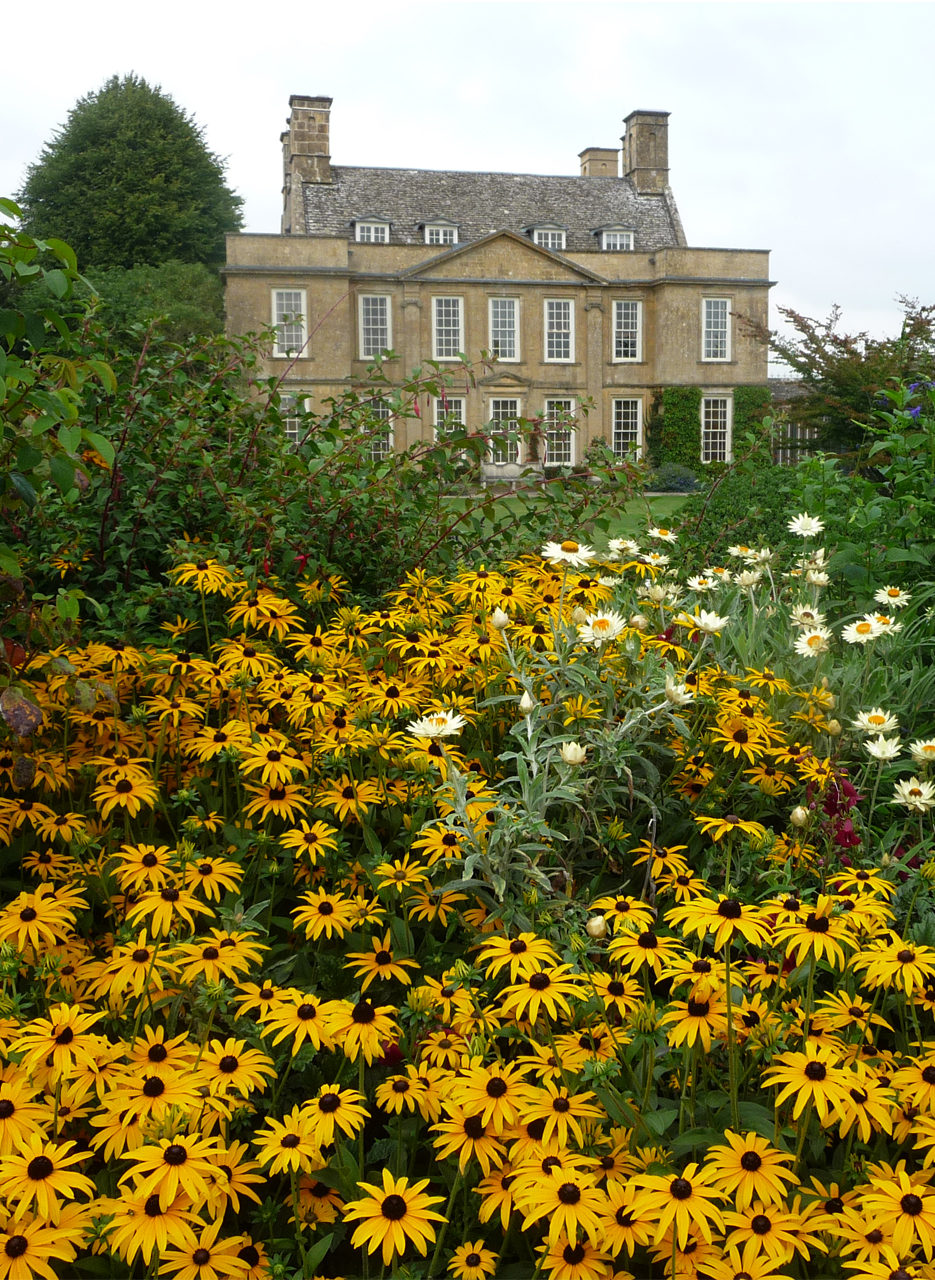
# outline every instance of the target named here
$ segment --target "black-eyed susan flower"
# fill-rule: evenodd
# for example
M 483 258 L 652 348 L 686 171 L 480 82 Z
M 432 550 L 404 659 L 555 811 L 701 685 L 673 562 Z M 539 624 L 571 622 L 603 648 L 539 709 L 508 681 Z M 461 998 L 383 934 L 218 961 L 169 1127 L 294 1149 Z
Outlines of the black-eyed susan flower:
M 653 929 L 646 929 L 641 932 L 627 930 L 621 933 L 610 943 L 609 954 L 614 961 L 632 974 L 636 974 L 645 966 L 652 970 L 657 977 L 661 975 L 663 968 L 673 963 L 682 950 L 682 945 L 677 939 L 661 935 Z
M 851 968 L 858 972 L 865 972 L 865 982 L 871 988 L 886 988 L 897 987 L 909 995 L 923 988 L 935 978 L 935 949 L 919 944 L 905 941 L 893 932 L 889 941 L 885 939 L 874 940 L 869 947 L 857 953 L 850 961 Z
M 313 866 L 317 864 L 326 853 L 337 849 L 337 829 L 321 821 L 317 821 L 310 823 L 303 819 L 293 830 L 284 833 L 277 838 L 281 847 L 292 850 L 297 858 Z
M 89 1034 L 90 1029 L 101 1019 L 97 1013 L 83 1013 L 75 1006 L 60 1004 L 50 1008 L 48 1018 L 33 1018 L 22 1033 L 13 1040 L 12 1047 L 22 1054 L 20 1065 L 25 1074 L 32 1072 L 42 1063 L 49 1068 L 51 1082 L 75 1076 L 77 1069 L 94 1068 L 98 1049 L 95 1037 Z
M 402 1115 L 405 1110 L 414 1115 L 419 1108 L 419 1102 L 425 1092 L 425 1085 L 420 1077 L 416 1067 L 410 1065 L 406 1070 L 406 1074 L 392 1075 L 377 1085 L 375 1095 L 378 1105 L 390 1114 Z
M 854 946 L 845 920 L 832 914 L 834 903 L 830 897 L 821 894 L 813 909 L 804 908 L 798 917 L 778 924 L 775 930 L 775 940 L 778 945 L 785 945 L 786 957 L 794 956 L 796 965 L 802 965 L 810 954 L 819 960 L 824 958 L 835 968 L 843 971 L 846 961 L 844 947 L 850 949 Z
M 667 1040 L 675 1046 L 701 1044 L 706 1052 L 710 1052 L 713 1038 L 725 1038 L 727 1033 L 726 1005 L 721 995 L 705 982 L 692 989 L 686 1000 L 671 1000 L 669 1009 L 660 1020 L 660 1024 L 667 1027 Z
M 483 1280 L 495 1274 L 498 1260 L 497 1255 L 485 1247 L 485 1241 L 481 1239 L 463 1244 L 455 1250 L 448 1265 L 448 1269 L 456 1280 Z
M 216 1169 L 211 1178 L 212 1189 L 209 1203 L 213 1211 L 223 1214 L 229 1205 L 239 1215 L 241 1211 L 240 1197 L 245 1196 L 259 1204 L 260 1200 L 253 1186 L 261 1186 L 267 1182 L 267 1178 L 254 1172 L 260 1167 L 258 1163 L 245 1158 L 248 1149 L 245 1143 L 233 1142 L 226 1147 L 220 1148 L 210 1157 Z
M 189 562 L 185 562 L 168 571 L 170 576 L 174 577 L 177 585 L 193 585 L 198 592 L 207 595 L 217 594 L 229 598 L 233 593 L 236 580 L 230 570 L 220 563 L 217 559 L 210 558 Z
M 30 1084 L 28 1077 L 24 1075 L 0 1081 L 0 1156 L 6 1156 L 21 1148 L 32 1135 L 40 1133 L 47 1114 L 46 1109 L 33 1101 L 37 1088 Z
M 703 832 L 709 836 L 716 843 L 725 837 L 736 832 L 740 832 L 758 840 L 764 838 L 766 833 L 765 827 L 761 824 L 753 821 L 743 819 L 735 814 L 731 813 L 720 817 L 709 815 L 693 815 L 694 820 Z
M 133 778 L 124 777 L 113 781 L 107 781 L 100 784 L 91 795 L 93 799 L 100 809 L 102 818 L 107 819 L 115 808 L 125 809 L 129 817 L 137 817 L 142 807 L 151 808 L 155 806 L 159 798 L 158 788 L 151 779 Z
M 778 1106 L 790 1098 L 794 1098 L 793 1119 L 798 1119 L 809 1104 L 813 1105 L 822 1124 L 826 1123 L 831 1112 L 844 1102 L 845 1078 L 831 1049 L 811 1042 L 806 1043 L 805 1052 L 789 1052 L 776 1055 L 762 1078 L 765 1086 L 783 1086 L 776 1100 Z
M 354 1061 L 362 1054 L 366 1063 L 370 1064 L 383 1053 L 383 1048 L 398 1041 L 399 1028 L 391 1016 L 396 1010 L 391 1006 L 375 1006 L 365 999 L 355 1002 L 339 1000 L 329 1002 L 326 1013 L 326 1024 L 328 1035 L 349 1060 Z
M 571 1095 L 565 1086 L 546 1081 L 541 1088 L 530 1089 L 526 1100 L 521 1107 L 520 1114 L 523 1124 L 539 1119 L 544 1121 L 542 1140 L 547 1141 L 554 1136 L 563 1147 L 568 1144 L 570 1130 L 579 1144 L 584 1142 L 582 1123 L 602 1118 L 602 1111 L 590 1101 L 595 1096 L 590 1090 Z
M 339 821 L 354 820 L 358 821 L 367 815 L 369 807 L 377 803 L 380 798 L 379 787 L 373 781 L 359 781 L 345 774 L 322 785 L 316 793 L 316 803 L 334 812 Z
M 346 952 L 348 960 L 344 967 L 353 971 L 358 978 L 363 979 L 360 990 L 365 992 L 376 979 L 388 980 L 394 977 L 404 985 L 410 985 L 413 979 L 406 971 L 406 967 L 418 970 L 419 966 L 417 962 L 410 959 L 395 956 L 390 932 L 388 930 L 382 940 L 376 937 L 371 939 L 372 952 Z
M 375 867 L 373 873 L 376 878 L 378 890 L 387 890 L 400 894 L 410 888 L 422 888 L 429 880 L 424 867 L 420 862 L 411 859 L 410 854 L 406 853 L 402 859 L 397 859 L 391 862 L 382 862 Z
M 625 1252 L 632 1256 L 636 1247 L 648 1244 L 652 1234 L 652 1219 L 647 1215 L 642 1215 L 633 1207 L 640 1190 L 632 1180 L 632 1169 L 628 1181 L 608 1181 L 606 1188 L 606 1199 L 599 1214 L 603 1228 L 603 1245 L 612 1256 Z
M 514 1206 L 512 1188 L 515 1181 L 515 1171 L 510 1163 L 506 1162 L 497 1169 L 492 1169 L 489 1174 L 480 1181 L 472 1191 L 482 1198 L 478 1215 L 481 1223 L 486 1223 L 499 1213 L 502 1228 L 504 1232 L 508 1230 Z
M 271 1176 L 284 1172 L 312 1172 L 314 1168 L 320 1168 L 320 1148 L 314 1137 L 313 1117 L 296 1105 L 280 1122 L 269 1116 L 252 1141 L 258 1152 L 259 1163 L 268 1168 Z
M 236 863 L 231 860 L 217 857 L 202 857 L 192 861 L 186 866 L 184 878 L 185 887 L 192 892 L 201 891 L 208 901 L 220 902 L 224 891 L 236 893 L 243 875 L 243 869 Z
M 163 937 L 177 930 L 181 921 L 185 922 L 190 930 L 194 932 L 196 915 L 215 915 L 213 909 L 197 899 L 192 893 L 170 882 L 160 889 L 143 893 L 129 911 L 127 917 L 129 923 L 139 923 L 148 919 L 155 938 Z
M 622 929 L 641 931 L 652 928 L 657 914 L 649 904 L 627 894 L 620 893 L 613 895 L 606 895 L 594 900 L 591 906 L 594 911 L 603 913 L 617 933 Z
M 439 1161 L 451 1155 L 458 1155 L 459 1169 L 463 1173 L 472 1159 L 476 1159 L 485 1175 L 489 1174 L 492 1166 L 501 1163 L 507 1149 L 498 1138 L 491 1125 L 485 1125 L 479 1114 L 470 1114 L 450 1101 L 446 1106 L 450 1116 L 432 1127 L 440 1136 L 433 1141 L 438 1154 Z
M 882 1178 L 871 1176 L 869 1189 L 864 1192 L 861 1203 L 862 1210 L 884 1230 L 892 1232 L 894 1250 L 901 1256 L 909 1255 L 918 1246 L 929 1261 L 935 1251 L 935 1192 L 922 1181 L 901 1170 L 892 1178 Z
M 351 928 L 352 922 L 350 905 L 347 899 L 323 890 L 311 890 L 301 895 L 300 900 L 305 906 L 294 909 L 292 913 L 298 925 L 304 926 L 308 936 L 316 941 L 323 935 L 329 939 L 334 935 L 340 938 Z
M 260 785 L 246 784 L 245 788 L 254 798 L 247 803 L 244 810 L 246 817 L 258 815 L 263 819 L 277 817 L 293 823 L 306 812 L 310 804 L 310 799 L 305 788 L 291 784 L 266 784 Z
M 451 1096 L 467 1113 L 479 1115 L 484 1125 L 489 1125 L 494 1133 L 499 1134 L 519 1121 L 523 1105 L 529 1096 L 530 1090 L 518 1065 L 494 1063 L 488 1067 L 476 1066 L 469 1068 L 451 1084 Z
M 592 977 L 593 985 L 606 1009 L 615 1009 L 620 1015 L 626 1015 L 642 1001 L 642 990 L 638 982 L 631 977 L 621 977 L 596 973 Z
M 509 967 L 510 983 L 516 983 L 517 979 L 556 965 L 560 960 L 551 943 L 532 932 L 526 931 L 511 939 L 504 937 L 493 937 L 483 943 L 478 954 L 479 963 L 485 965 L 489 976 L 495 977 L 505 968 Z
M 553 1244 L 545 1243 L 539 1247 L 542 1265 L 551 1280 L 603 1280 L 611 1275 L 612 1266 L 608 1255 L 596 1248 L 588 1241 L 580 1241 L 573 1244 L 563 1235 Z
M 138 891 L 145 888 L 156 889 L 174 881 L 178 863 L 178 852 L 166 845 L 124 844 L 114 856 L 117 863 L 116 873 L 118 882 L 124 890 Z
M 84 1238 L 84 1232 L 79 1223 L 66 1228 L 61 1225 L 50 1226 L 40 1218 L 7 1224 L 7 1230 L 0 1232 L 0 1280 L 30 1280 L 37 1275 L 46 1280 L 56 1280 L 57 1273 L 49 1263 L 53 1259 L 68 1263 L 73 1261 Z
M 13 1222 L 18 1223 L 31 1209 L 43 1221 L 57 1224 L 61 1217 L 64 1201 L 73 1199 L 78 1195 L 93 1195 L 95 1190 L 93 1181 L 72 1167 L 86 1159 L 85 1154 L 75 1148 L 75 1142 L 51 1143 L 42 1132 L 31 1132 L 23 1137 L 16 1151 L 5 1156 L 0 1174 L 0 1193 L 11 1207 Z
M 290 991 L 288 997 L 281 1000 L 265 1016 L 261 1030 L 264 1037 L 273 1036 L 273 1047 L 292 1036 L 292 1057 L 296 1055 L 306 1042 L 316 1049 L 332 1045 L 324 1010 L 317 996 L 299 991 Z
M 313 1138 L 320 1147 L 328 1146 L 334 1142 L 336 1128 L 349 1137 L 360 1131 L 370 1114 L 365 1105 L 366 1098 L 356 1090 L 324 1084 L 315 1098 L 302 1105 L 302 1114 L 310 1118 Z
M 13 943 L 18 951 L 25 952 L 31 947 L 36 955 L 39 948 L 54 946 L 68 936 L 74 926 L 75 920 L 74 906 L 50 886 L 43 885 L 33 892 L 21 892 L 0 914 L 0 942 L 8 941 Z M 78 899 L 79 905 L 86 905 L 83 899 Z
M 242 1239 L 240 1235 L 217 1240 L 223 1225 L 223 1219 L 218 1219 L 210 1225 L 203 1227 L 197 1238 L 185 1247 L 168 1248 L 161 1256 L 160 1274 L 174 1274 L 178 1280 L 236 1280 L 249 1269 L 239 1255 Z
M 357 1184 L 366 1194 L 365 1198 L 347 1203 L 344 1213 L 345 1221 L 359 1222 L 352 1236 L 352 1247 L 366 1247 L 370 1254 L 381 1249 L 384 1265 L 389 1265 L 395 1256 L 402 1258 L 409 1240 L 423 1257 L 427 1254 L 427 1245 L 435 1240 L 433 1221 L 444 1222 L 445 1218 L 431 1207 L 444 1201 L 444 1197 L 427 1195 L 423 1189 L 429 1185 L 428 1178 L 410 1185 L 408 1177 L 395 1178 L 385 1167 L 382 1174 L 382 1187 L 363 1182 Z
M 744 1210 L 755 1200 L 767 1204 L 783 1205 L 790 1185 L 795 1183 L 795 1176 L 789 1167 L 788 1158 L 771 1146 L 765 1138 L 752 1131 L 742 1135 L 727 1130 L 724 1135 L 727 1145 L 715 1145 L 709 1148 L 705 1166 L 711 1177 L 711 1184 L 722 1192 L 726 1198 L 733 1198 L 738 1209 Z
M 712 934 L 714 947 L 721 949 L 739 936 L 753 946 L 764 945 L 770 938 L 770 929 L 759 909 L 722 894 L 716 901 L 706 898 L 698 898 L 670 909 L 666 914 L 666 920 L 670 923 L 683 926 L 687 933 L 703 937 Z
M 658 1243 L 671 1228 L 679 1245 L 683 1247 L 691 1228 L 696 1228 L 707 1242 L 711 1243 L 713 1230 L 724 1231 L 724 1221 L 722 1213 L 716 1202 L 721 1198 L 720 1193 L 712 1186 L 710 1174 L 700 1169 L 698 1163 L 690 1163 L 680 1175 L 642 1175 L 639 1179 L 641 1189 L 634 1202 L 636 1212 L 650 1216 L 653 1223 L 653 1239 Z
M 209 1197 L 211 1186 L 212 1166 L 211 1157 L 216 1149 L 215 1140 L 178 1134 L 175 1138 L 160 1138 L 157 1144 L 148 1144 L 126 1155 L 134 1167 L 120 1179 L 122 1184 L 132 1177 L 141 1193 L 158 1194 L 162 1208 L 169 1207 L 181 1190 L 196 1203 Z
M 247 1098 L 253 1091 L 260 1093 L 265 1092 L 268 1078 L 275 1078 L 276 1071 L 271 1059 L 258 1050 L 248 1048 L 244 1040 L 229 1037 L 225 1040 L 213 1039 L 205 1048 L 201 1056 L 201 1068 L 204 1072 L 210 1092 L 221 1094 L 234 1093 Z
M 502 1006 L 505 1013 L 527 1018 L 532 1024 L 537 1021 L 541 1012 L 545 1013 L 553 1020 L 557 1020 L 561 1014 L 571 1017 L 569 998 L 576 998 L 581 992 L 581 979 L 571 971 L 571 965 L 561 964 L 529 974 L 524 981 L 506 987 L 502 997 Z
M 574 1169 L 555 1171 L 538 1179 L 531 1193 L 523 1198 L 524 1230 L 545 1217 L 547 1221 L 547 1240 L 554 1245 L 562 1235 L 574 1245 L 579 1239 L 588 1241 L 596 1248 L 602 1244 L 604 1232 L 600 1215 L 607 1202 L 606 1193 L 595 1185 L 594 1175 L 586 1170 Z

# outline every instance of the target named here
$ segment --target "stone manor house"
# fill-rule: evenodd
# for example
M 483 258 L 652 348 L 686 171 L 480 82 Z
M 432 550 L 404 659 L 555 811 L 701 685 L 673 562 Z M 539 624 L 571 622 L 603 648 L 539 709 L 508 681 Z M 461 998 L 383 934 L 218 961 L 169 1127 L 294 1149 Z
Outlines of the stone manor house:
M 702 462 L 730 460 L 735 393 L 741 388 L 767 388 L 767 350 L 746 332 L 745 318 L 767 323 L 768 251 L 688 247 L 668 178 L 668 112 L 640 110 L 627 115 L 621 149 L 591 146 L 581 152 L 577 177 L 332 165 L 329 136 L 331 98 L 294 95 L 283 140 L 284 206 L 281 234 L 233 234 L 227 240 L 226 297 L 229 331 L 242 334 L 273 323 L 277 335 L 265 373 L 283 373 L 282 393 L 313 408 L 365 375 L 368 364 L 388 349 L 396 353 L 385 369 L 399 382 L 424 361 L 458 362 L 460 353 L 477 362 L 485 350 L 497 361 L 476 387 L 454 386 L 444 399 L 423 405 L 421 419 L 387 423 L 386 439 L 376 438 L 375 450 L 406 447 L 417 436 L 456 422 L 493 434 L 488 475 L 516 473 L 517 445 L 497 438 L 497 425 L 520 417 L 544 419 L 547 465 L 575 465 L 592 439 L 602 436 L 621 458 L 643 447 L 645 424 L 655 399 L 664 388 L 698 388 L 698 447 Z M 587 416 L 575 414 L 583 400 L 591 402 Z

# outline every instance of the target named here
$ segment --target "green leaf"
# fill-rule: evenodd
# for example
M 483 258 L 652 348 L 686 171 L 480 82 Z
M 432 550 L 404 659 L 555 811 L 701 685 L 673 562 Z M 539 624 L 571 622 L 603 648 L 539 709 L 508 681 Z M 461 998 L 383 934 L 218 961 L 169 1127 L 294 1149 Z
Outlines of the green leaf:
M 884 559 L 888 563 L 912 563 L 929 565 L 931 557 L 918 548 L 914 548 L 894 546 L 887 548 Z
M 333 1232 L 316 1243 L 306 1254 L 302 1271 L 303 1277 L 308 1278 L 314 1277 L 319 1266 L 330 1250 L 333 1238 Z
M 43 458 L 43 453 L 27 442 L 22 442 L 17 449 L 16 460 L 18 469 L 22 472 L 29 472 L 34 470 L 41 462 Z
M 45 272 L 45 282 L 56 297 L 63 298 L 68 292 L 70 287 L 70 283 L 67 276 L 59 269 L 53 269 Z
M 49 460 L 50 474 L 52 481 L 61 492 L 66 493 L 74 486 L 75 466 L 69 459 L 59 454 L 55 454 Z
M 76 425 L 63 425 L 59 427 L 57 435 L 59 442 L 64 450 L 69 454 L 76 454 L 82 438 L 82 430 L 80 426 Z
M 35 490 L 22 474 L 12 470 L 9 474 L 9 480 L 17 494 L 26 504 L 30 508 L 35 508 L 37 501 L 37 495 Z
M 115 451 L 113 446 L 109 439 L 99 433 L 84 430 L 83 435 L 84 437 L 100 455 L 108 467 L 112 467 L 115 459 Z

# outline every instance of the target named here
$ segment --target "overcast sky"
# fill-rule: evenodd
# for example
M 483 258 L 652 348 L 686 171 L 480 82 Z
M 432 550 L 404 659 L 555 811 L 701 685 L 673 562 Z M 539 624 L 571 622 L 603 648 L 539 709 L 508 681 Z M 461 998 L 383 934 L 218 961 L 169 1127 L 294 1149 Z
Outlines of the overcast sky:
M 98 0 L 44 0 L 41 23 L 21 29 L 15 56 L 5 56 L 0 83 L 0 194 L 11 193 L 75 101 L 114 74 L 137 73 L 172 95 L 204 127 L 209 147 L 228 159 L 230 182 L 244 197 L 247 230 L 279 231 L 282 132 L 290 93 L 332 95 L 332 159 L 339 164 L 570 174 L 578 172 L 577 152 L 590 145 L 619 146 L 623 117 L 636 107 L 669 110 L 670 178 L 690 245 L 771 249 L 772 302 L 822 316 L 837 302 L 849 331 L 894 332 L 900 293 L 935 303 L 935 156 L 930 51 L 935 41 L 935 5 L 927 3 L 429 3 L 259 4 L 254 0 L 161 0 L 157 6 Z

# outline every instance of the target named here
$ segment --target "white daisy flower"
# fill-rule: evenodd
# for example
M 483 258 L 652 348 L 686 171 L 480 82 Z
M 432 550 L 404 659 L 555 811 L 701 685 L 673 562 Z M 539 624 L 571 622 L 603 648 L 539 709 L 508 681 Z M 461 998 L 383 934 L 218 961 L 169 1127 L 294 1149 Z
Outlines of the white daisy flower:
M 636 541 L 629 539 L 617 539 L 609 539 L 608 546 L 609 551 L 632 556 L 640 555 L 639 545 Z
M 870 620 L 874 620 L 880 629 L 880 634 L 895 634 L 903 630 L 903 624 L 898 622 L 889 614 L 877 613 L 864 615 L 865 619 Z
M 670 557 L 660 553 L 650 552 L 641 554 L 641 559 L 646 563 L 655 567 L 666 567 L 670 562 Z
M 915 778 L 904 780 L 896 784 L 892 803 L 902 805 L 915 812 L 925 812 L 935 806 L 935 787 L 932 783 Z
M 749 564 L 760 564 L 764 565 L 769 563 L 773 557 L 773 553 L 769 547 L 766 547 L 761 549 L 751 550 L 745 558 L 745 561 Z
M 804 537 L 814 536 L 822 532 L 825 526 L 821 519 L 810 516 L 806 513 L 801 513 L 789 521 L 787 527 L 791 533 Z
M 508 614 L 503 609 L 498 606 L 494 610 L 489 619 L 491 626 L 500 631 L 504 630 L 510 623 L 510 619 Z
M 677 535 L 670 529 L 663 527 L 649 526 L 647 530 L 647 536 L 661 540 L 673 544 L 677 542 Z
M 901 754 L 901 745 L 898 737 L 886 738 L 880 735 L 872 739 L 867 740 L 864 745 L 869 755 L 882 762 L 894 760 Z
M 561 543 L 551 542 L 546 542 L 541 551 L 541 555 L 548 563 L 556 565 L 566 565 L 577 568 L 584 567 L 594 558 L 596 553 L 592 547 L 580 544 L 573 540 L 566 540 Z
M 751 548 L 743 544 L 740 544 L 728 547 L 728 554 L 733 557 L 738 558 L 745 558 L 751 554 Z
M 914 762 L 921 765 L 930 764 L 935 763 L 935 739 L 922 739 L 912 742 L 909 746 L 910 753 Z
M 811 585 L 819 587 L 826 587 L 830 582 L 830 577 L 826 572 L 814 569 L 809 569 L 806 574 L 806 581 Z
M 882 629 L 873 617 L 868 617 L 844 627 L 842 631 L 842 638 L 846 643 L 864 645 L 875 639 L 882 633 Z
M 897 609 L 907 606 L 912 597 L 911 593 L 905 592 L 900 587 L 886 586 L 877 591 L 874 596 L 874 600 L 881 604 Z
M 411 735 L 417 737 L 426 737 L 434 739 L 457 735 L 467 722 L 465 718 L 448 710 L 431 713 L 412 722 L 407 727 L 407 732 Z
M 819 626 L 803 631 L 794 644 L 794 651 L 801 656 L 816 657 L 828 651 L 830 647 L 829 643 L 832 633 L 827 627 Z
M 626 628 L 626 622 L 622 615 L 614 611 L 610 611 L 603 613 L 588 615 L 584 624 L 578 627 L 578 635 L 582 641 L 597 648 L 619 636 Z
M 698 575 L 688 578 L 687 583 L 688 587 L 693 590 L 700 593 L 705 593 L 709 592 L 715 588 L 716 584 L 715 579 L 702 575 Z
M 790 620 L 794 626 L 804 629 L 812 629 L 824 626 L 826 619 L 823 613 L 806 605 L 797 605 L 791 610 Z
M 564 742 L 561 746 L 560 751 L 561 757 L 564 763 L 577 766 L 583 763 L 586 757 L 586 748 L 575 742 Z
M 712 566 L 707 571 L 719 581 L 725 583 L 729 583 L 732 579 L 732 573 L 726 568 L 718 566 Z
M 880 707 L 874 707 L 868 712 L 860 712 L 852 723 L 852 727 L 863 733 L 883 735 L 898 728 L 898 717 Z

